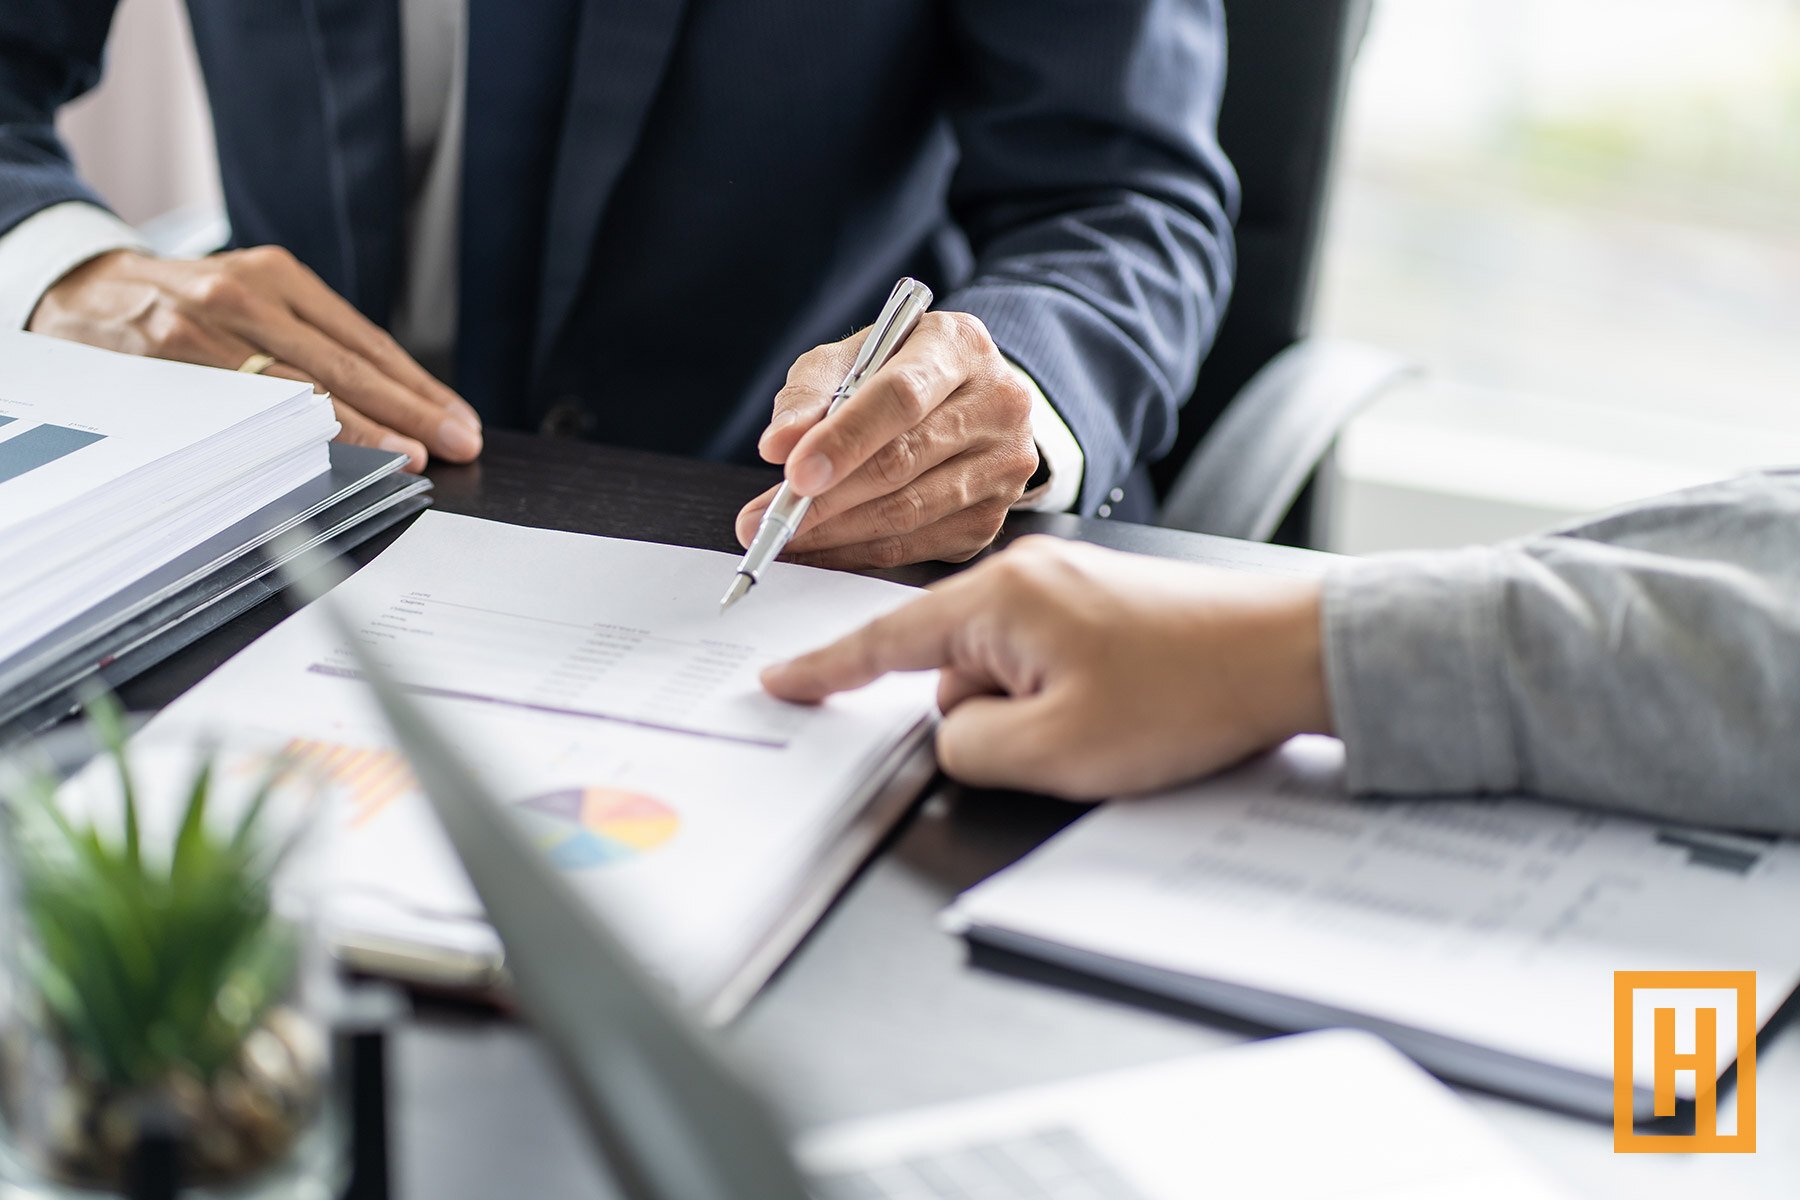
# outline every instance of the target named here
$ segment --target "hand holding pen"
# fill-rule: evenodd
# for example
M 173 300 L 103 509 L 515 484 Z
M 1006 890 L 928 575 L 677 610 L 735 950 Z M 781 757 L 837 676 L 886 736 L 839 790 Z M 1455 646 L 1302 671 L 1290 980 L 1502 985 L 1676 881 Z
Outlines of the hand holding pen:
M 789 490 L 816 499 L 787 550 L 791 560 L 832 567 L 879 567 L 932 559 L 962 562 L 989 544 L 1038 463 L 1031 428 L 1031 391 L 998 350 L 979 319 L 960 313 L 923 313 L 931 295 L 920 284 L 903 280 L 894 297 L 916 288 L 924 293 L 916 332 L 893 350 L 890 363 L 866 371 L 856 402 L 829 408 L 839 382 L 853 372 L 857 355 L 875 336 L 875 330 L 808 353 L 797 362 L 775 404 L 775 417 L 760 443 L 764 458 L 786 464 Z M 773 488 L 747 505 L 737 520 L 739 539 L 749 546 L 777 494 Z

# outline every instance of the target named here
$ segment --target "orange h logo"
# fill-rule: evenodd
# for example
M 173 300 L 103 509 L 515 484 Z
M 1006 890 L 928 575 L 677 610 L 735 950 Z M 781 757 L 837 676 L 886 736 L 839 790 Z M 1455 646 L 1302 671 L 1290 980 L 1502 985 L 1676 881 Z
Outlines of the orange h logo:
M 1754 971 L 1621 971 L 1615 973 L 1615 1009 L 1614 1118 L 1616 1153 L 1752 1153 L 1755 1149 L 1755 1045 L 1756 1023 Z M 1737 1130 L 1731 1134 L 1719 1133 L 1717 1119 L 1718 1007 L 1693 1007 L 1693 1049 L 1685 1052 L 1677 1050 L 1676 1008 L 1657 1006 L 1652 1009 L 1653 1114 L 1658 1117 L 1673 1116 L 1676 1110 L 1676 1073 L 1691 1070 L 1694 1079 L 1695 1132 L 1687 1135 L 1638 1134 L 1634 1130 L 1635 997 L 1638 991 L 1685 991 L 1734 992 L 1737 1051 Z

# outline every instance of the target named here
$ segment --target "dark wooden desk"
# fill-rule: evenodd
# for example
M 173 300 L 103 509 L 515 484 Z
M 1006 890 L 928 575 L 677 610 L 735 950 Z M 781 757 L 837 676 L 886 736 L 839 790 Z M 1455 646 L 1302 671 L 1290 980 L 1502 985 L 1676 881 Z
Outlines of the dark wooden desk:
M 441 510 L 512 523 L 737 552 L 733 518 L 744 503 L 780 478 L 776 469 L 712 464 L 500 431 L 489 434 L 483 460 L 467 467 L 433 467 L 434 505 Z M 1052 515 L 1022 514 L 1011 520 L 1000 542 L 1035 532 L 1082 538 L 1127 550 L 1234 565 L 1259 564 L 1272 571 L 1300 570 L 1317 556 L 1301 551 L 1256 546 L 1138 526 Z M 282 603 L 271 603 L 255 608 L 121 690 L 127 705 L 140 710 L 159 708 L 183 692 L 288 613 Z M 955 570 L 940 564 L 886 572 L 883 577 L 921 585 Z M 404 524 L 360 547 L 351 557 L 365 563 L 397 537 Z
M 962 942 L 937 931 L 935 914 L 959 891 L 1019 857 L 1075 816 L 1078 809 L 1040 797 L 950 792 L 933 798 L 852 887 L 726 1038 L 798 1126 L 1174 1056 L 1241 1040 L 1246 1032 L 1057 981 L 1048 987 L 1022 974 L 970 966 Z M 399 1195 L 417 1200 L 559 1200 L 610 1194 L 534 1038 L 514 1023 L 477 1013 L 431 1008 L 410 1023 L 398 1042 L 397 1115 Z M 768 484 L 774 472 L 695 463 L 496 433 L 480 465 L 434 471 L 440 509 L 512 522 L 734 551 L 732 520 L 740 505 Z M 1481 1102 L 1508 1130 L 1593 1195 L 1628 1180 L 1645 1195 L 1694 1179 L 1661 1163 L 1614 1162 L 1606 1129 L 1494 1099 Z M 1316 572 L 1323 556 L 1142 527 L 1056 516 L 1018 515 L 1004 536 L 1046 532 L 1174 558 L 1282 572 Z M 164 705 L 281 618 L 285 609 L 274 601 L 243 616 L 124 691 L 132 708 Z M 940 567 L 896 571 L 897 578 L 923 583 L 947 570 Z M 1797 1079 L 1800 1072 L 1772 1070 L 1765 1056 L 1763 1078 Z M 1716 1194 L 1752 1195 L 1747 1187 L 1714 1188 Z M 366 560 L 391 538 L 360 551 Z M 1775 1116 L 1765 1090 L 1764 1121 Z

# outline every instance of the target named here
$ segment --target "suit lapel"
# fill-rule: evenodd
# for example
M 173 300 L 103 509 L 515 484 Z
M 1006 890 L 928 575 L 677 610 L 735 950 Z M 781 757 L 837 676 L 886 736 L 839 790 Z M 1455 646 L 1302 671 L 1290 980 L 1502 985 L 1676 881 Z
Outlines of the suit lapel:
M 401 48 L 397 0 L 302 0 L 320 76 L 327 145 L 330 155 L 328 187 L 343 254 L 347 296 L 373 320 L 385 325 L 390 316 L 402 248 L 402 207 L 404 203 Z
M 567 108 L 550 192 L 534 363 L 539 368 L 567 320 L 584 282 L 606 205 L 633 151 L 668 64 L 686 0 L 584 0 L 576 37 Z

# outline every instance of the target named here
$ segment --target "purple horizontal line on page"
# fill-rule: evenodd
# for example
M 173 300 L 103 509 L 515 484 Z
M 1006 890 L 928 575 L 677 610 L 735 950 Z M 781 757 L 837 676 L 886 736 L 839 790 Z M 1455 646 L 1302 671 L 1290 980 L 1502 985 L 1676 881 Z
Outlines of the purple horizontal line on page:
M 570 708 L 427 685 L 403 683 L 407 690 L 420 695 L 494 705 L 550 714 L 602 721 L 680 735 L 769 749 L 784 750 L 790 746 L 789 740 L 719 732 L 589 710 Z M 313 663 L 308 668 L 309 673 L 338 678 L 361 680 L 361 674 L 355 670 L 323 663 Z

